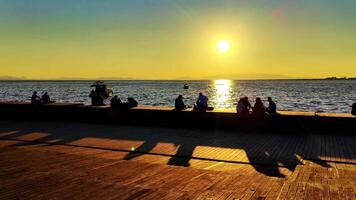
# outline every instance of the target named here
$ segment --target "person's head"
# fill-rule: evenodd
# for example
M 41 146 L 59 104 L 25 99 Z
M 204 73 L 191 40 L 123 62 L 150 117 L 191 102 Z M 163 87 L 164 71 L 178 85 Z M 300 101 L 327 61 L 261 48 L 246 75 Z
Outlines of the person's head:
M 246 100 L 248 100 L 248 97 L 246 96 L 243 98 Z
M 204 94 L 200 92 L 199 95 L 200 96 L 202 96 Z
M 182 95 L 178 95 L 178 99 L 182 99 L 183 98 Z
M 121 99 L 116 95 L 113 97 L 120 102 L 121 102 Z
M 262 103 L 261 98 L 259 97 L 256 98 L 256 103 Z
M 134 99 L 132 97 L 128 97 L 127 100 L 128 102 L 132 102 Z
M 44 95 L 48 95 L 48 92 L 45 92 Z
M 272 99 L 271 97 L 268 97 L 268 100 L 269 102 L 273 100 Z
M 33 95 L 37 95 L 37 91 L 35 91 L 34 90 Z

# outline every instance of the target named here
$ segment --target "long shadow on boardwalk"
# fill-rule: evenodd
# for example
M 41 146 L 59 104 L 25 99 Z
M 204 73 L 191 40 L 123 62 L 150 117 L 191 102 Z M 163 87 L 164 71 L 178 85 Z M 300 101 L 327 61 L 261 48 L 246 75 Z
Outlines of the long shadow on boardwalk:
M 136 127 L 101 125 L 94 125 L 82 123 L 24 122 L 0 121 L 0 139 L 11 139 L 24 142 L 16 144 L 12 146 L 28 145 L 40 143 L 51 145 L 57 144 L 128 152 L 124 159 L 129 160 L 145 154 L 152 154 L 156 155 L 169 156 L 170 158 L 167 164 L 172 165 L 185 166 L 189 166 L 190 159 L 211 160 L 232 163 L 249 163 L 258 171 L 269 176 L 283 176 L 278 169 L 281 165 L 292 170 L 303 159 L 308 159 L 318 161 L 325 158 L 354 162 L 355 158 L 354 136 L 321 135 L 317 133 L 285 135 L 259 132 L 219 131 L 214 130 L 182 129 L 147 127 Z M 126 141 L 131 141 L 142 142 L 135 144 L 134 149 Z M 98 140 L 95 142 L 87 143 L 82 141 L 89 138 Z M 116 142 L 109 144 L 102 144 L 102 139 Z M 174 147 L 172 151 L 166 148 L 163 144 L 169 144 Z M 35 139 L 36 132 L 38 137 Z

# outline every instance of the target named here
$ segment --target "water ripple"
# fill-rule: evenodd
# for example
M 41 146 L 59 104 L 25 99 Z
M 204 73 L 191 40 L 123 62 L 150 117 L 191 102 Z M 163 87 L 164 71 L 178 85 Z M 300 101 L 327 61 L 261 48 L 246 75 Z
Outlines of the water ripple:
M 216 108 L 235 108 L 237 99 L 247 95 L 252 103 L 256 97 L 261 97 L 266 105 L 266 99 L 269 95 L 273 98 L 277 104 L 279 110 L 315 111 L 330 112 L 350 112 L 350 107 L 352 103 L 356 101 L 356 81 L 346 81 L 342 80 L 338 81 L 318 80 L 289 80 L 267 81 L 239 81 L 217 80 L 215 81 L 105 81 L 109 86 L 113 88 L 114 93 L 124 100 L 128 97 L 131 96 L 137 99 L 141 105 L 166 106 L 173 106 L 175 97 L 182 93 L 184 100 L 187 105 L 192 106 L 195 102 L 199 92 L 205 93 L 209 98 L 209 103 Z M 44 91 L 48 91 L 52 99 L 61 102 L 68 102 L 89 104 L 90 100 L 88 96 L 90 91 L 90 84 L 94 81 L 0 81 L 0 100 L 15 100 L 20 101 L 29 100 L 33 90 L 37 90 L 41 95 Z M 186 82 L 190 85 L 190 89 L 184 91 L 183 86 Z

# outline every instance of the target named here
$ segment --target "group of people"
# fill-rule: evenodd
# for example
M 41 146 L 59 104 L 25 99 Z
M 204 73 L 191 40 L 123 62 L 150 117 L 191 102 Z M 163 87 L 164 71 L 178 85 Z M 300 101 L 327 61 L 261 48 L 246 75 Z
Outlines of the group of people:
M 248 97 L 244 97 L 239 99 L 237 103 L 236 109 L 239 114 L 243 115 L 247 115 L 251 114 L 256 115 L 261 115 L 270 114 L 272 115 L 277 113 L 277 109 L 275 103 L 270 96 L 268 99 L 267 99 L 269 103 L 268 107 L 265 107 L 261 99 L 262 98 L 257 97 L 254 106 L 252 107 L 248 99 Z M 201 93 L 200 92 L 196 103 L 195 105 L 194 103 L 194 110 L 198 111 L 213 110 L 214 108 L 208 106 L 208 97 Z M 187 107 L 184 103 L 182 94 L 181 96 L 180 94 L 175 100 L 175 109 L 178 110 L 183 110 L 187 108 Z
M 50 97 L 49 96 L 47 92 L 46 92 L 41 96 L 43 97 L 41 97 L 37 95 L 37 91 L 34 91 L 32 96 L 31 97 L 31 104 L 35 105 L 46 104 L 51 103 Z
M 127 102 L 122 102 L 120 98 L 116 95 L 115 96 L 111 98 L 110 103 L 111 108 L 119 110 L 129 109 L 130 108 L 137 107 L 138 103 L 134 98 L 130 97 L 127 98 Z M 104 102 L 104 97 L 101 93 L 96 91 L 97 90 L 92 90 L 89 96 L 91 99 L 91 104 L 95 106 L 100 106 L 105 105 Z
M 194 105 L 194 110 L 197 111 L 201 111 L 212 110 L 215 108 L 208 106 L 208 97 L 203 94 L 204 93 L 199 93 L 198 99 Z M 178 95 L 178 96 L 175 100 L 175 109 L 178 110 L 183 110 L 187 108 L 188 107 L 184 104 L 183 97 L 182 95 Z
M 95 106 L 99 106 L 104 105 L 104 98 L 100 93 L 95 91 L 96 90 L 91 90 L 89 97 L 91 98 L 91 104 Z
M 268 97 L 267 100 L 269 104 L 268 107 L 265 107 L 260 97 L 256 98 L 254 106 L 251 106 L 247 96 L 239 99 L 237 103 L 236 110 L 238 114 L 245 115 L 253 114 L 254 115 L 260 115 L 271 114 L 269 115 L 277 114 L 277 109 L 276 104 L 271 97 Z M 111 100 L 111 104 L 110 104 L 113 109 L 127 109 L 137 107 L 138 103 L 134 98 L 130 97 L 127 98 L 127 102 L 122 102 L 120 98 L 116 94 Z M 199 93 L 198 99 L 194 105 L 194 111 L 200 111 L 213 110 L 214 108 L 208 106 L 208 97 L 202 93 Z M 38 105 L 43 104 L 47 104 L 52 102 L 49 97 L 48 92 L 44 92 L 43 96 L 38 96 L 37 91 L 34 91 L 31 100 L 31 104 Z M 99 105 L 104 105 L 104 97 L 100 94 L 92 90 L 90 94 L 91 100 L 92 105 L 101 106 Z M 175 110 L 183 110 L 187 108 L 187 107 L 184 103 L 182 94 L 178 96 L 175 100 Z M 353 103 L 352 108 L 351 114 L 356 116 L 356 103 Z
M 122 102 L 120 98 L 119 99 L 117 95 L 116 95 L 112 98 L 111 98 L 110 102 L 111 102 L 110 104 L 111 108 L 119 110 L 123 110 L 128 109 L 135 107 L 137 107 L 138 103 L 134 98 L 130 97 L 127 98 L 127 102 Z
M 258 97 L 256 98 L 254 106 L 252 107 L 248 99 L 248 97 L 242 97 L 244 98 L 240 98 L 238 102 L 236 107 L 237 113 L 241 114 L 242 115 L 247 115 L 251 114 L 256 115 L 262 116 L 260 115 L 270 114 L 272 115 L 277 113 L 276 105 L 274 101 L 273 101 L 271 97 L 268 97 L 269 106 L 266 108 L 263 103 L 260 97 Z

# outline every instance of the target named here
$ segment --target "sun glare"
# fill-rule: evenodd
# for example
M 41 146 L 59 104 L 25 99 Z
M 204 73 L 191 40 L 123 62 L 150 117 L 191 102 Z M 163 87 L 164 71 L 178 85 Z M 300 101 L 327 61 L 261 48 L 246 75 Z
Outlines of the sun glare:
M 229 42 L 225 40 L 222 40 L 217 43 L 217 48 L 219 52 L 223 53 L 228 51 L 230 47 L 230 46 Z
M 222 108 L 227 108 L 229 100 L 231 100 L 232 91 L 233 85 L 232 87 L 233 82 L 230 80 L 216 80 L 212 83 L 214 84 L 215 91 L 214 95 L 213 100 L 214 101 L 216 106 Z

